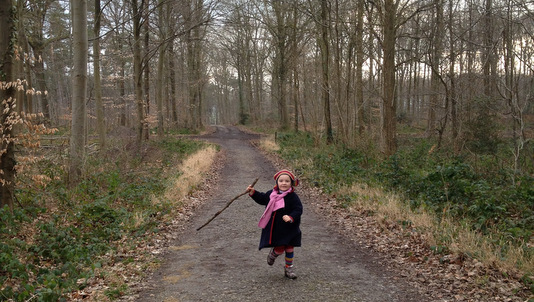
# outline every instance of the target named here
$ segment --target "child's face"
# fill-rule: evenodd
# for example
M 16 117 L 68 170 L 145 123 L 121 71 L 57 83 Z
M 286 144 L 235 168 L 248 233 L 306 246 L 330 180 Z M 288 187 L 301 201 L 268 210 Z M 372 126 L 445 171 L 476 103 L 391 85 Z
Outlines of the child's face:
M 280 175 L 277 181 L 277 183 L 279 190 L 284 191 L 285 191 L 291 188 L 291 179 L 288 175 L 284 174 L 283 174 L 281 175 Z

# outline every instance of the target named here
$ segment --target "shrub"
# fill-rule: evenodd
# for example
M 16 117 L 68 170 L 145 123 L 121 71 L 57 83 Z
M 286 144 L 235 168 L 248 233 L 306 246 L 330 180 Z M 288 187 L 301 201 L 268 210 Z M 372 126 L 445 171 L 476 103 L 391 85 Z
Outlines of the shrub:
M 497 164 L 495 156 L 480 156 L 475 164 L 466 156 L 449 157 L 445 152 L 433 150 L 432 142 L 425 140 L 414 140 L 388 159 L 381 161 L 375 155 L 360 151 L 332 145 L 322 145 L 316 148 L 310 135 L 303 133 L 279 133 L 280 155 L 289 162 L 310 182 L 322 188 L 325 192 L 330 193 L 345 185 L 350 185 L 355 182 L 374 183 L 404 195 L 412 208 L 424 207 L 437 215 L 438 219 L 445 215 L 470 221 L 471 228 L 483 232 L 498 231 L 497 237 L 510 237 L 517 241 L 526 240 L 532 235 L 534 228 L 534 178 L 526 175 L 518 178 L 516 187 L 510 182 L 506 172 Z M 346 195 L 341 202 L 347 204 Z
M 26 301 L 31 298 L 40 301 L 65 301 L 66 293 L 85 287 L 76 280 L 90 278 L 102 257 L 108 252 L 117 249 L 120 241 L 124 245 L 124 238 L 134 242 L 140 237 L 155 232 L 161 217 L 170 211 L 170 204 L 165 202 L 153 203 L 151 197 L 161 195 L 164 191 L 166 182 L 162 167 L 172 163 L 171 158 L 182 158 L 200 148 L 203 143 L 189 140 L 169 140 L 156 143 L 158 151 L 163 150 L 165 162 L 143 163 L 137 158 L 127 157 L 116 160 L 89 158 L 87 162 L 87 177 L 75 187 L 70 188 L 60 181 L 64 172 L 60 165 L 55 165 L 45 162 L 42 170 L 45 174 L 53 176 L 47 186 L 19 186 L 16 193 L 19 201 L 25 208 L 15 208 L 12 213 L 8 208 L 0 209 L 0 300 Z M 133 215 L 141 215 L 147 219 L 136 221 Z M 115 297 L 117 293 L 110 293 L 110 297 Z M 124 173 L 125 167 L 129 168 L 128 173 Z

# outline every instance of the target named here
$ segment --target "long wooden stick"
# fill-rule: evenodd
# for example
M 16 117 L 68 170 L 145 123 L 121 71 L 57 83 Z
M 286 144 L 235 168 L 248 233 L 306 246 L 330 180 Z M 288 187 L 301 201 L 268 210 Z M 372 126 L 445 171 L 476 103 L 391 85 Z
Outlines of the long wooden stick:
M 248 193 L 247 191 L 244 192 L 238 195 L 228 202 L 225 206 L 225 207 L 220 210 L 210 219 L 204 224 L 195 230 L 197 230 L 198 231 L 208 224 L 214 219 L 227 208 L 229 207 L 231 203 L 238 199 L 240 197 Z M 254 186 L 258 180 L 258 178 L 256 178 L 254 182 L 251 185 L 251 187 L 255 187 Z

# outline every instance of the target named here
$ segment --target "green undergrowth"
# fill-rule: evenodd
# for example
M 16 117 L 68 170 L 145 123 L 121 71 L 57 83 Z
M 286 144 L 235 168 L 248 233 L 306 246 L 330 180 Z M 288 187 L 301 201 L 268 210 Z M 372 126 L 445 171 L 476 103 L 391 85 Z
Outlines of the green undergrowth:
M 135 247 L 135 242 L 157 232 L 163 216 L 170 212 L 173 202 L 159 198 L 154 203 L 154 197 L 160 197 L 165 189 L 169 169 L 174 169 L 180 160 L 203 146 L 199 141 L 168 139 L 150 143 L 144 156 L 126 151 L 111 151 L 103 156 L 96 155 L 88 158 L 85 170 L 85 176 L 77 186 L 68 188 L 65 184 L 65 169 L 61 163 L 45 160 L 38 163 L 38 170 L 52 179 L 46 186 L 29 186 L 30 180 L 21 178 L 16 193 L 18 204 L 12 212 L 6 207 L 0 210 L 0 301 L 65 301 L 68 293 L 83 289 L 88 279 L 95 275 L 95 270 L 105 265 L 106 254 L 128 246 Z
M 362 183 L 394 192 L 403 196 L 403 201 L 414 211 L 423 210 L 431 212 L 439 220 L 447 217 L 466 224 L 474 231 L 488 237 L 496 247 L 502 247 L 502 257 L 506 256 L 506 247 L 511 244 L 523 247 L 523 251 L 531 260 L 534 255 L 534 249 L 529 243 L 533 235 L 534 225 L 534 167 L 526 168 L 520 173 L 505 168 L 512 165 L 505 160 L 511 155 L 507 153 L 487 155 L 452 155 L 444 151 L 437 150 L 429 140 L 413 139 L 401 146 L 396 154 L 383 160 L 372 145 L 359 151 L 335 145 L 318 144 L 308 133 L 284 133 L 278 135 L 277 140 L 282 158 L 289 162 L 305 180 L 328 193 L 335 193 L 340 206 L 348 206 L 360 197 L 348 191 L 345 196 L 342 189 L 357 183 Z M 521 268 L 532 275 L 534 268 L 525 266 Z M 534 150 L 525 150 L 532 156 Z

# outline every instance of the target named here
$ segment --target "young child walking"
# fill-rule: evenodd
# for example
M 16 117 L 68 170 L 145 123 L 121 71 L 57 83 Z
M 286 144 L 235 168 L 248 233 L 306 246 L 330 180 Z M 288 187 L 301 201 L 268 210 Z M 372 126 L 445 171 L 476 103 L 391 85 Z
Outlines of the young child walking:
M 297 278 L 293 265 L 294 251 L 294 247 L 301 247 L 301 235 L 300 224 L 303 207 L 301 202 L 294 189 L 298 184 L 298 179 L 289 170 L 281 170 L 274 175 L 274 179 L 276 184 L 273 189 L 264 193 L 256 191 L 252 186 L 248 186 L 247 191 L 252 199 L 258 204 L 266 206 L 265 210 L 259 221 L 258 226 L 262 228 L 259 249 L 270 247 L 271 249 L 267 257 L 267 264 L 273 265 L 277 257 L 285 253 L 285 276 L 291 279 Z

